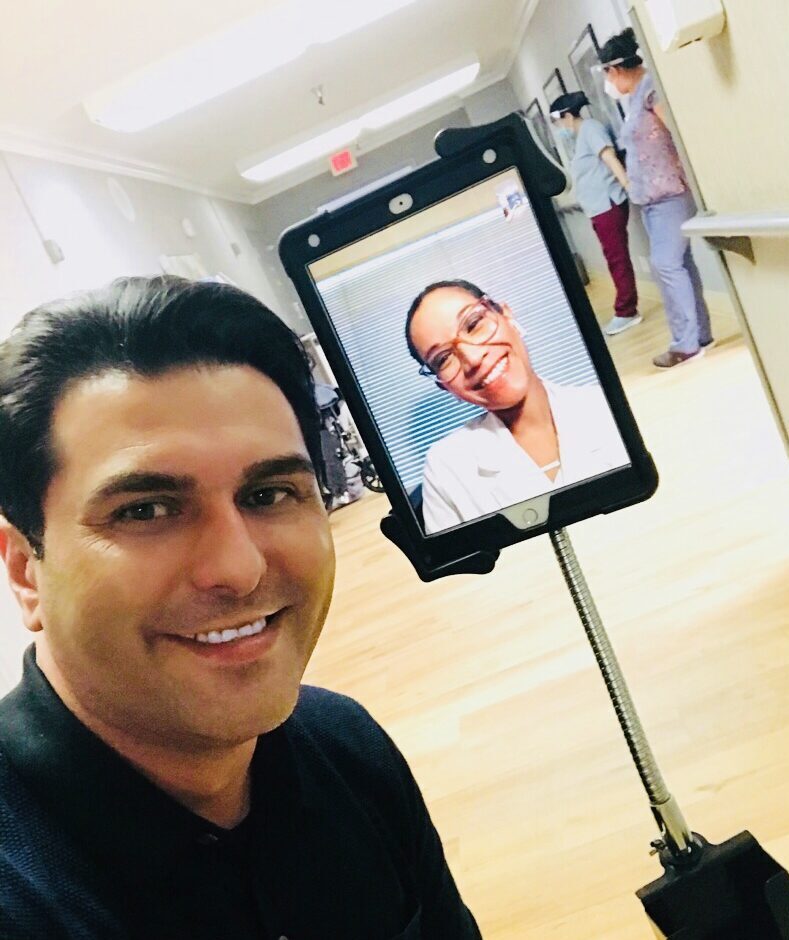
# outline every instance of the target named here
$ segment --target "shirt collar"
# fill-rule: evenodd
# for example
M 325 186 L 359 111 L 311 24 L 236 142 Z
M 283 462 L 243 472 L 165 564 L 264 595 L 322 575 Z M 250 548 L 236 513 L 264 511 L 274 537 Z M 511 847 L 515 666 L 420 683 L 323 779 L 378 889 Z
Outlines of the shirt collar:
M 476 419 L 471 440 L 477 465 L 480 471 L 486 474 L 492 474 L 500 472 L 507 463 L 507 453 L 514 441 L 510 432 L 501 420 L 491 411 Z
M 646 71 L 641 80 L 634 91 L 631 98 L 631 111 L 639 107 L 648 94 L 654 89 L 654 82 L 650 73 Z
M 501 472 L 515 460 L 521 463 L 525 460 L 539 471 L 536 465 L 517 443 L 512 434 L 498 416 L 490 411 L 477 419 L 476 432 L 472 439 L 477 466 L 482 473 L 491 475 Z M 560 420 L 559 415 L 561 408 L 558 399 L 557 386 L 553 383 L 543 379 L 542 382 L 546 390 L 553 417 L 558 433 L 560 429 Z
M 199 842 L 222 840 L 228 833 L 185 808 L 141 774 L 85 726 L 64 705 L 37 664 L 32 644 L 25 653 L 22 682 L 0 702 L 0 746 L 10 763 L 39 801 L 50 811 L 77 842 L 86 845 L 90 855 L 104 865 L 123 865 L 124 876 L 138 876 L 146 881 L 166 878 L 186 852 L 193 852 Z M 287 723 L 259 738 L 252 764 L 252 811 L 243 827 L 263 825 L 265 805 L 275 803 L 282 813 L 284 800 L 297 810 L 302 800 L 304 772 L 298 767 L 290 745 Z

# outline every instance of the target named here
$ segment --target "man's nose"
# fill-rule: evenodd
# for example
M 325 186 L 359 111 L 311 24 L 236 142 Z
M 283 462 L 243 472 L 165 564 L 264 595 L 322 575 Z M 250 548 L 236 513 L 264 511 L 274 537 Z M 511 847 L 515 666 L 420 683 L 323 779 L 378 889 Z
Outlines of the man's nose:
M 247 520 L 236 505 L 210 508 L 201 519 L 199 534 L 194 545 L 191 572 L 193 584 L 201 592 L 225 593 L 241 597 L 246 596 L 254 591 L 265 574 L 267 566 L 264 552 L 254 539 Z

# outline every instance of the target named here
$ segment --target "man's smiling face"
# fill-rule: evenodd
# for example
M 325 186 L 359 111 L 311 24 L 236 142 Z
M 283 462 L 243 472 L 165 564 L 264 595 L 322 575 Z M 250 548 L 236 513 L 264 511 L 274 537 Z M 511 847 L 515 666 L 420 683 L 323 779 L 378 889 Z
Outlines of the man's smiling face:
M 52 442 L 58 465 L 44 499 L 44 556 L 27 562 L 34 589 L 24 612 L 28 628 L 36 630 L 39 661 L 52 663 L 81 711 L 113 726 L 163 745 L 200 746 L 243 742 L 280 724 L 294 707 L 300 682 L 328 611 L 334 576 L 334 553 L 327 518 L 297 419 L 285 396 L 271 380 L 247 365 L 176 369 L 154 379 L 112 372 L 72 384 L 57 405 L 52 420 Z

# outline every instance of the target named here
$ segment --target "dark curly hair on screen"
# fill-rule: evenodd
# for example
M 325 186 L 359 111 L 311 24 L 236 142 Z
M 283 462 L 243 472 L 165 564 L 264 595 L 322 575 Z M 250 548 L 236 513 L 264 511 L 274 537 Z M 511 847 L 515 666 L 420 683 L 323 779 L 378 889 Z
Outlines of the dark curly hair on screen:
M 410 355 L 421 365 L 423 361 L 411 339 L 411 324 L 414 316 L 426 297 L 437 290 L 447 288 L 462 289 L 477 299 L 487 295 L 484 291 L 476 285 L 464 279 L 452 279 L 450 280 L 443 280 L 432 283 L 423 289 L 412 302 L 406 315 L 405 328 L 405 338 Z M 494 302 L 493 307 L 501 313 L 501 307 Z
M 269 378 L 280 388 L 295 413 L 320 484 L 323 489 L 324 469 L 320 444 L 320 427 L 309 363 L 301 342 L 285 323 L 255 297 L 229 284 L 193 281 L 171 276 L 121 278 L 107 286 L 41 305 L 25 315 L 0 348 L 0 508 L 4 517 L 26 537 L 39 558 L 43 556 L 45 494 L 57 467 L 51 439 L 51 423 L 56 406 L 73 383 L 111 371 L 152 379 L 176 368 L 248 365 Z

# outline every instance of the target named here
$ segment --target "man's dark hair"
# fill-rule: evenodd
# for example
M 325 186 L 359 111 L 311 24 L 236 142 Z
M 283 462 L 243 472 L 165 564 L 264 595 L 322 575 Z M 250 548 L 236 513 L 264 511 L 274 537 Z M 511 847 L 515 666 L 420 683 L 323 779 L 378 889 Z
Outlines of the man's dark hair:
M 69 387 L 81 380 L 114 370 L 150 379 L 177 368 L 236 365 L 250 365 L 275 383 L 293 408 L 321 485 L 323 481 L 319 420 L 308 361 L 298 337 L 270 310 L 250 294 L 227 284 L 191 281 L 171 276 L 122 278 L 105 287 L 41 305 L 26 314 L 0 348 L 0 506 L 3 515 L 27 538 L 39 558 L 43 556 L 44 517 L 43 502 L 57 465 L 50 435 L 53 412 Z
M 486 293 L 476 285 L 466 280 L 460 279 L 444 280 L 432 283 L 423 289 L 412 302 L 407 313 L 405 325 L 405 337 L 410 355 L 421 365 L 423 361 L 412 341 L 411 334 L 411 323 L 416 312 L 428 295 L 437 290 L 447 288 L 454 288 L 464 290 L 477 299 L 484 297 Z M 495 310 L 501 311 L 500 305 L 494 303 Z
M 632 27 L 628 28 L 610 38 L 599 51 L 598 56 L 600 62 L 604 64 L 619 59 L 624 60 L 616 66 L 625 69 L 636 68 L 643 63 L 642 58 L 636 54 L 639 47 L 638 41 Z
M 579 117 L 581 109 L 589 104 L 588 98 L 584 92 L 578 91 L 562 94 L 550 104 L 549 112 L 552 113 L 556 112 L 569 113 L 574 117 Z

